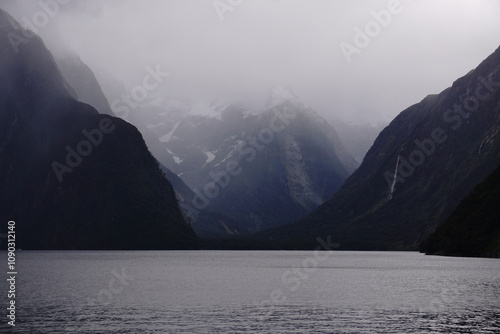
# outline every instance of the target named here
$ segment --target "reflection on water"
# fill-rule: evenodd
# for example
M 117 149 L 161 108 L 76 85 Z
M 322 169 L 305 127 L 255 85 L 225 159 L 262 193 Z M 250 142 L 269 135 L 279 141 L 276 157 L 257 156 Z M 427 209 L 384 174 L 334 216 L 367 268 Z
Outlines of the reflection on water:
M 304 259 L 312 257 L 312 252 L 23 252 L 18 254 L 19 273 L 16 328 L 7 327 L 5 315 L 1 319 L 0 332 L 10 333 L 500 333 L 500 260 L 430 257 L 415 253 L 336 252 L 311 267 L 303 267 Z M 2 282 L 0 286 L 4 296 L 6 285 Z M 4 309 L 6 298 L 2 298 L 0 306 Z

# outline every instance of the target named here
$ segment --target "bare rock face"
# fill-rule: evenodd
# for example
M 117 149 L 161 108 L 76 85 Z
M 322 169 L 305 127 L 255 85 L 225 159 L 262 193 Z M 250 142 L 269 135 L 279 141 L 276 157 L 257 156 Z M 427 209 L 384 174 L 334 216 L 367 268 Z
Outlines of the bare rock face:
M 141 110 L 141 117 L 147 120 L 142 130 L 156 157 L 163 165 L 181 178 L 194 191 L 194 196 L 183 202 L 184 206 L 192 207 L 191 211 L 207 210 L 230 218 L 229 231 L 242 235 L 291 223 L 315 209 L 334 194 L 357 166 L 353 158 L 348 154 L 333 127 L 313 110 L 306 106 L 290 91 L 275 88 L 270 92 L 269 103 L 260 110 L 250 110 L 244 106 L 231 103 L 218 103 L 207 101 L 165 101 L 152 107 Z M 197 230 L 204 230 L 205 220 L 194 217 L 193 224 Z
M 341 189 L 330 199 L 311 214 L 296 223 L 261 234 L 256 237 L 261 242 L 268 241 L 272 248 L 315 247 L 317 237 L 329 237 L 345 249 L 367 249 L 416 250 L 421 242 L 450 216 L 452 212 L 474 187 L 494 171 L 500 162 L 500 47 L 475 69 L 454 82 L 452 86 L 438 95 L 432 95 L 403 111 L 382 131 L 365 157 L 361 165 L 347 180 Z

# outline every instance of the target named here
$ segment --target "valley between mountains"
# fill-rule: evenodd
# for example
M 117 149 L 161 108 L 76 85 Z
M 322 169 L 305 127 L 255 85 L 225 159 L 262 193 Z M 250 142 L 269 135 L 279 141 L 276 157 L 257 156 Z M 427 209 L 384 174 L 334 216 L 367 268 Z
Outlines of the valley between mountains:
M 253 105 L 240 101 L 202 96 L 196 99 L 166 96 L 161 88 L 149 91 L 145 87 L 158 87 L 167 75 L 161 68 L 152 66 L 146 69 L 142 98 L 137 87 L 131 91 L 119 79 L 102 69 L 92 69 L 75 53 L 49 49 L 41 38 L 35 35 L 24 44 L 28 31 L 6 12 L 0 9 L 0 221 L 16 220 L 20 249 L 271 249 L 314 250 L 320 240 L 339 250 L 418 250 L 432 254 L 466 256 L 500 257 L 500 218 L 498 188 L 500 157 L 500 47 L 442 92 L 435 92 L 405 109 L 388 124 L 350 124 L 328 120 L 302 101 L 292 88 L 279 84 L 268 87 L 265 99 Z M 0 233 L 6 233 L 6 225 L 2 225 Z

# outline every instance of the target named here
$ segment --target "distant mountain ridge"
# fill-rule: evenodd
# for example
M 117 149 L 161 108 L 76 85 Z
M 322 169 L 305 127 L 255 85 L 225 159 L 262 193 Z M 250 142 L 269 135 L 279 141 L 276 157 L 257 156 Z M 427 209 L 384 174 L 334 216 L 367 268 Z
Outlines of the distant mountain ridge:
M 308 216 L 293 224 L 257 235 L 256 239 L 274 248 L 314 248 L 316 238 L 329 236 L 344 249 L 417 250 L 419 244 L 440 224 L 444 222 L 464 197 L 496 168 L 500 160 L 500 47 L 475 69 L 454 82 L 452 86 L 438 95 L 432 95 L 403 111 L 379 135 L 360 166 L 333 197 Z
M 349 153 L 353 156 L 357 163 L 361 164 L 365 155 L 373 144 L 375 140 L 380 133 L 387 125 L 387 123 L 382 123 L 372 124 L 366 123 L 356 124 L 346 123 L 338 119 L 332 121 L 333 128 L 335 128 Z
M 195 101 L 157 100 L 146 108 L 141 108 L 140 115 L 143 121 L 142 130 L 153 153 L 164 166 L 179 176 L 196 193 L 190 203 L 183 202 L 194 210 L 206 210 L 227 217 L 232 222 L 219 225 L 226 230 L 238 231 L 245 234 L 292 222 L 314 209 L 333 194 L 358 165 L 347 151 L 333 128 L 313 110 L 306 106 L 290 91 L 276 87 L 270 96 L 267 110 L 252 111 L 239 104 L 199 100 Z M 199 219 L 195 226 L 202 227 L 203 221 Z
M 160 162 L 167 179 L 173 183 L 179 203 L 199 236 L 206 237 L 227 237 L 245 234 L 292 222 L 315 208 L 334 193 L 345 179 L 358 165 L 348 152 L 333 128 L 315 112 L 306 106 L 287 88 L 276 86 L 270 91 L 267 107 L 262 110 L 249 109 L 239 104 L 205 99 L 179 100 L 166 99 L 160 90 L 150 92 L 147 99 L 125 113 L 117 113 L 135 124 L 143 134 L 149 149 Z M 57 57 L 66 69 L 62 73 L 74 78 L 76 73 L 83 72 L 84 76 L 104 80 L 109 100 L 120 95 L 120 90 L 127 91 L 120 82 L 105 73 L 87 74 L 91 70 L 76 57 L 65 57 Z M 227 162 L 238 165 L 252 160 L 251 167 L 241 175 L 230 175 L 229 189 L 225 189 L 226 172 Z M 301 142 L 307 142 L 308 147 L 317 150 L 309 161 L 301 156 L 305 147 L 301 147 L 289 139 L 287 144 L 282 138 L 287 132 L 299 137 Z M 253 169 L 263 164 L 281 168 L 281 175 L 265 176 L 266 171 L 252 175 Z M 267 177 L 266 186 L 279 189 L 269 198 L 254 200 L 260 197 L 262 183 Z M 92 85 L 73 84 L 77 93 L 88 88 L 94 92 L 99 84 L 93 80 L 85 80 Z M 299 116 L 296 120 L 288 119 L 280 109 L 288 108 Z M 247 176 L 251 177 L 238 185 L 238 190 L 232 182 Z M 85 101 L 96 106 L 95 93 Z M 271 159 L 267 150 L 271 146 L 273 151 Z M 276 152 L 281 152 L 282 158 L 277 157 Z M 210 191 L 216 192 L 212 199 Z

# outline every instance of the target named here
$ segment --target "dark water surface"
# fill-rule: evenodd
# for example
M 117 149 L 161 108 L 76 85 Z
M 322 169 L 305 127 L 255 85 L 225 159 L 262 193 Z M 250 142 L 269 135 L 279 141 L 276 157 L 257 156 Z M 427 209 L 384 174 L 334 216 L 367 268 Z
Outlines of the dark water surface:
M 116 252 L 17 252 L 16 311 L 16 327 L 7 326 L 7 279 L 0 281 L 1 333 L 262 333 L 500 333 L 500 259 L 453 258 L 425 256 L 417 253 L 387 252 L 324 252 L 318 253 L 303 251 L 286 252 L 258 251 L 250 252 L 232 251 Z M 7 253 L 2 251 L 3 263 L 7 263 Z

